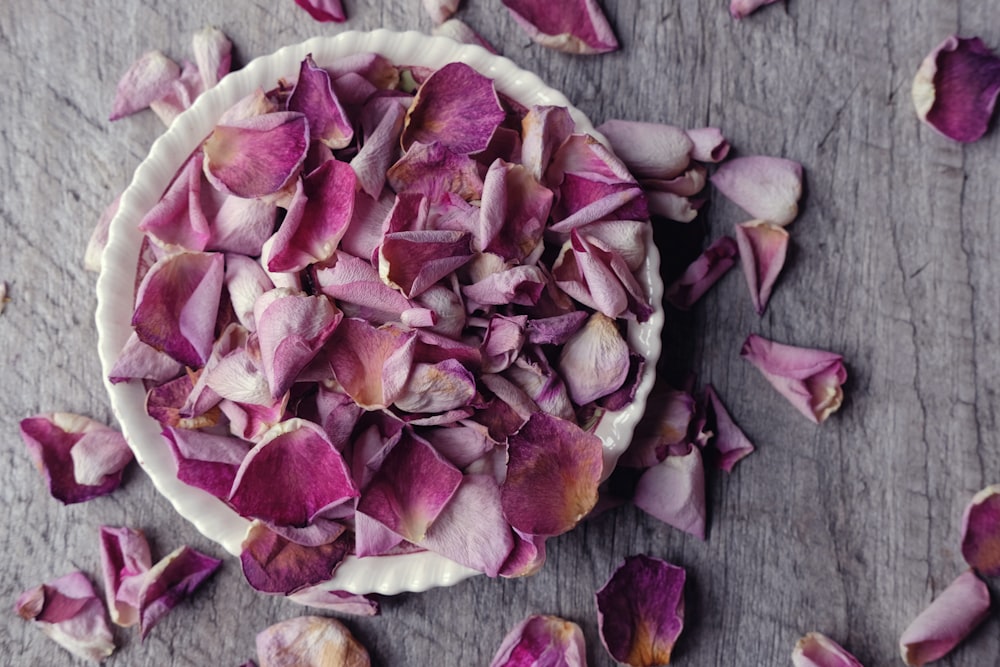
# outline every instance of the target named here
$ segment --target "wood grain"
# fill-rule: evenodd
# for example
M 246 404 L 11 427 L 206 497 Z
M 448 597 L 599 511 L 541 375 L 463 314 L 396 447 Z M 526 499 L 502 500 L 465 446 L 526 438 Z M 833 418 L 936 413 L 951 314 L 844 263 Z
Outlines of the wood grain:
M 966 502 L 982 486 L 1000 480 L 996 407 L 1000 378 L 1000 234 L 995 233 L 1000 132 L 963 148 L 919 125 L 908 95 L 913 74 L 922 57 L 949 33 L 979 34 L 990 44 L 1000 43 L 994 5 L 973 0 L 783 2 L 738 23 L 729 18 L 724 0 L 604 0 L 624 48 L 604 57 L 570 57 L 531 45 L 496 0 L 469 0 L 461 16 L 512 59 L 563 92 L 597 123 L 611 117 L 722 127 L 740 154 L 779 154 L 805 164 L 809 195 L 792 231 L 795 253 L 763 318 L 754 315 L 741 275 L 732 271 L 691 315 L 674 321 L 665 372 L 687 365 L 718 388 L 732 413 L 760 448 L 731 474 L 710 476 L 710 538 L 700 543 L 628 508 L 604 515 L 552 543 L 545 570 L 527 581 L 474 579 L 453 587 L 384 600 L 382 617 L 346 621 L 371 651 L 376 665 L 486 665 L 508 629 L 530 613 L 560 614 L 583 625 L 592 667 L 613 664 L 598 642 L 593 594 L 624 556 L 643 552 L 679 563 L 689 571 L 687 627 L 675 654 L 676 665 L 783 665 L 799 635 L 818 629 L 850 648 L 868 666 L 896 664 L 896 638 L 911 619 L 965 567 L 958 549 L 959 518 Z M 213 23 L 233 38 L 238 63 L 308 37 L 353 28 L 431 29 L 418 1 L 345 2 L 351 19 L 343 26 L 315 23 L 290 0 L 116 1 L 6 0 L 0 7 L 0 67 L 6 83 L 0 101 L 0 273 L 12 300 L 1 315 L 0 490 L 4 514 L 0 543 L 0 599 L 10 606 L 19 591 L 77 568 L 98 576 L 97 526 L 125 524 L 146 529 L 157 555 L 184 543 L 220 556 L 223 552 L 173 513 L 140 471 L 132 469 L 121 492 L 65 509 L 47 495 L 18 438 L 17 422 L 36 412 L 66 409 L 111 422 L 96 355 L 94 276 L 81 270 L 83 247 L 102 209 L 122 189 L 162 127 L 149 112 L 112 125 L 106 120 L 116 82 L 134 58 L 151 47 L 184 59 L 193 31 Z M 238 665 L 253 657 L 255 633 L 272 623 L 304 612 L 298 605 L 254 593 L 244 583 L 237 563 L 230 559 L 207 587 L 167 617 L 142 645 L 133 631 L 116 632 L 121 648 L 106 664 L 136 666 Z M 821 428 L 804 421 L 737 354 L 751 331 L 792 344 L 829 348 L 845 354 L 851 375 L 845 407 Z M 13 614 L 0 614 L 0 663 L 16 665 L 74 665 L 71 657 Z M 966 645 L 938 665 L 972 667 L 1000 664 L 1000 622 L 994 614 Z M 733 205 L 713 197 L 702 222 L 712 239 L 745 217 Z

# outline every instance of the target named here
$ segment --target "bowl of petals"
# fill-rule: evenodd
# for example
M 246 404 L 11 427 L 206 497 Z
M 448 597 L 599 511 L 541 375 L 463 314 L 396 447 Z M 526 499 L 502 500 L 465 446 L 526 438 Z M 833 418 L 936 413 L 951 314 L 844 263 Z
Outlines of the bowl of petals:
M 532 574 L 544 564 L 546 539 L 570 531 L 595 506 L 598 488 L 628 445 L 653 383 L 663 318 L 659 263 L 642 190 L 583 115 L 537 77 L 480 48 L 413 33 L 378 31 L 317 38 L 261 58 L 225 78 L 176 119 L 136 172 L 111 226 L 98 286 L 99 353 L 112 405 L 139 463 L 180 514 L 239 558 L 253 588 L 322 607 L 368 592 L 393 594 L 455 583 L 475 574 L 510 577 Z

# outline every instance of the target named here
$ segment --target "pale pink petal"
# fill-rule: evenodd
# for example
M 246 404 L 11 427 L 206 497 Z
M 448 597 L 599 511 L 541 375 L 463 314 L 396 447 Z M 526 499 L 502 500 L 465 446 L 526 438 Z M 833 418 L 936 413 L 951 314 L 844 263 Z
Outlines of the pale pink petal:
M 692 158 L 697 161 L 709 163 L 718 163 L 726 158 L 730 150 L 730 145 L 719 128 L 711 127 L 687 130 L 687 134 L 693 143 Z
M 990 609 L 990 594 L 985 584 L 970 570 L 962 574 L 951 583 L 902 633 L 899 644 L 902 658 L 907 665 L 918 667 L 943 657 L 949 653 L 988 617 Z
M 472 373 L 456 360 L 446 360 L 436 364 L 416 363 L 411 370 L 409 378 L 400 395 L 396 398 L 394 405 L 401 410 L 412 413 L 442 413 L 468 405 L 476 394 L 475 379 Z
M 119 208 L 121 197 L 120 193 L 102 212 L 98 222 L 92 232 L 85 251 L 83 263 L 85 269 L 94 272 L 101 272 L 101 260 L 104 249 L 107 244 L 110 225 Z
M 538 0 L 503 0 L 511 15 L 532 40 L 546 47 L 571 54 L 590 54 L 605 53 L 617 50 L 619 45 L 612 29 L 596 0 L 574 0 L 560 5 Z
M 320 22 L 342 22 L 346 20 L 346 15 L 343 8 L 342 0 L 295 0 L 296 4 L 308 12 L 313 19 Z
M 742 266 L 755 309 L 759 315 L 763 314 L 778 276 L 784 266 L 789 240 L 789 233 L 780 226 L 761 220 L 755 220 L 736 225 L 735 232 Z
M 539 267 L 526 265 L 515 265 L 516 266 L 487 276 L 473 284 L 462 287 L 462 293 L 468 299 L 480 305 L 504 305 L 508 304 L 533 305 L 538 301 L 544 288 L 546 278 Z
M 182 64 L 180 77 L 172 81 L 163 93 L 149 104 L 150 109 L 154 112 L 164 125 L 168 127 L 172 124 L 173 120 L 192 105 L 194 101 L 205 89 L 201 76 L 196 65 L 185 59 Z
M 679 175 L 669 179 L 640 179 L 640 183 L 648 195 L 651 190 L 669 192 L 684 197 L 693 197 L 701 192 L 707 182 L 707 171 L 703 165 L 693 165 Z
M 340 243 L 340 249 L 356 257 L 368 259 L 375 255 L 384 233 L 383 224 L 393 207 L 396 197 L 389 188 L 385 188 L 378 197 L 371 197 L 362 191 L 356 192 L 354 207 L 354 215 Z
M 731 0 L 730 9 L 731 16 L 736 19 L 740 19 L 744 18 L 755 11 L 760 7 L 774 3 L 779 0 Z
M 460 296 L 447 287 L 439 285 L 430 288 L 415 299 L 416 303 L 432 311 L 435 315 L 436 322 L 431 329 L 442 336 L 454 339 L 459 339 L 466 323 L 465 306 Z
M 143 577 L 143 586 L 139 596 L 139 618 L 140 636 L 144 639 L 155 625 L 169 612 L 189 596 L 212 574 L 218 569 L 222 561 L 208 556 L 186 546 L 181 546 L 153 566 Z
M 441 24 L 448 20 L 457 10 L 461 0 L 423 0 L 423 6 L 425 10 L 435 24 Z
M 633 500 L 636 506 L 665 523 L 704 540 L 706 515 L 704 470 L 700 449 L 690 445 L 688 453 L 682 456 L 669 455 L 661 462 L 645 471 L 639 479 Z
M 387 181 L 396 193 L 412 192 L 425 195 L 432 201 L 438 201 L 450 192 L 468 201 L 481 199 L 483 187 L 479 163 L 467 155 L 456 153 L 440 142 L 435 141 L 430 143 L 414 143 L 406 153 L 387 171 Z
M 232 53 L 232 44 L 223 32 L 213 27 L 207 27 L 195 33 L 193 40 L 193 51 L 196 63 L 205 89 L 213 88 L 223 76 L 229 73 L 231 65 Z
M 572 335 L 576 333 L 588 318 L 587 312 L 580 310 L 545 318 L 527 320 L 526 329 L 527 341 L 533 344 L 547 344 L 560 345 L 566 342 Z
M 677 127 L 665 124 L 618 120 L 609 120 L 597 128 L 609 141 L 614 152 L 625 164 L 631 173 L 638 178 L 670 179 L 680 175 L 688 168 L 694 144 L 685 131 Z
M 240 557 L 243 573 L 249 584 L 258 591 L 288 595 L 329 580 L 335 569 L 352 549 L 352 542 L 349 537 L 350 533 L 344 533 L 331 542 L 317 546 L 300 545 L 279 535 L 260 522 L 255 521 L 251 525 L 243 542 Z
M 148 107 L 150 103 L 162 96 L 167 92 L 171 83 L 181 76 L 180 66 L 159 51 L 148 51 L 133 63 L 118 83 L 110 117 L 112 121 L 137 112 Z
M 215 206 L 214 215 L 209 216 L 210 228 L 210 236 L 206 249 L 242 254 L 251 257 L 261 256 L 263 244 L 273 234 L 278 211 L 275 203 L 266 199 L 247 199 L 218 192 L 213 188 L 205 188 L 202 192 L 209 192 Z
M 254 317 L 254 305 L 259 297 L 266 292 L 273 290 L 274 286 L 259 262 L 242 254 L 234 253 L 225 255 L 225 285 L 229 298 L 229 302 L 239 322 L 249 331 L 256 331 L 256 323 Z
M 467 24 L 459 19 L 451 18 L 432 28 L 432 34 L 436 36 L 442 36 L 450 38 L 457 42 L 465 44 L 471 44 L 481 46 L 491 53 L 497 53 L 496 49 L 480 35 L 476 32 Z
M 529 617 L 514 627 L 504 639 L 490 663 L 490 667 L 587 667 L 585 640 L 582 630 L 576 623 L 554 616 L 533 615 Z
M 524 353 L 505 372 L 505 376 L 526 393 L 544 412 L 561 419 L 575 421 L 575 412 L 566 387 L 560 376 L 552 369 L 543 353 L 537 349 L 524 348 Z
M 818 632 L 810 632 L 797 642 L 792 654 L 792 662 L 795 667 L 863 667 L 861 663 L 852 655 L 831 639 Z
M 646 190 L 645 194 L 650 214 L 671 220 L 676 222 L 687 223 L 692 221 L 697 217 L 699 209 L 704 202 L 700 200 L 693 200 L 685 196 L 666 191 Z
M 645 220 L 605 220 L 592 223 L 580 228 L 579 233 L 587 237 L 595 239 L 601 243 L 603 247 L 620 255 L 629 269 L 634 272 L 639 270 L 647 259 L 646 236 L 650 226 L 649 222 Z
M 463 469 L 480 459 L 494 448 L 495 443 L 489 438 L 487 429 L 483 426 L 471 421 L 465 421 L 460 425 L 442 428 L 429 429 L 423 434 L 438 452 L 458 468 Z
M 520 353 L 521 348 L 525 340 L 525 325 L 527 321 L 527 316 L 508 317 L 501 315 L 494 315 L 489 320 L 483 336 L 483 342 L 482 346 L 483 358 L 482 373 L 498 373 L 509 367 Z
M 403 538 L 375 519 L 360 512 L 354 514 L 355 548 L 355 554 L 359 557 L 363 557 L 384 555 L 394 550 L 403 542 Z
M 822 423 L 831 414 L 840 408 L 843 398 L 842 384 L 846 381 L 847 375 L 841 355 L 816 349 L 802 348 L 773 342 L 752 334 L 746 340 L 740 354 L 758 368 L 769 382 L 803 414 L 815 423 Z
M 364 596 L 336 590 L 327 590 L 320 586 L 313 586 L 288 596 L 291 600 L 307 606 L 355 616 L 369 617 L 380 615 L 380 604 L 374 599 Z
M 100 526 L 100 548 L 103 579 L 107 606 L 113 622 L 121 627 L 129 627 L 139 622 L 138 595 L 144 575 L 153 566 L 148 543 L 142 531 L 125 527 L 115 528 L 107 526 Z
M 219 124 L 224 125 L 279 111 L 280 106 L 276 98 L 265 92 L 262 88 L 258 87 L 252 92 L 239 100 L 219 117 Z
M 966 508 L 962 519 L 962 553 L 967 563 L 983 576 L 990 577 L 1000 576 L 1000 485 L 992 485 L 977 493 Z
M 515 546 L 500 572 L 501 577 L 511 578 L 531 576 L 537 573 L 545 563 L 546 557 L 546 548 L 545 543 L 547 538 L 543 536 L 534 536 L 522 533 L 514 529 Z
M 664 459 L 668 452 L 683 448 L 685 452 L 690 428 L 696 412 L 696 402 L 689 392 L 670 389 L 665 391 L 654 391 L 648 402 L 649 408 L 637 427 L 635 435 L 629 448 L 620 460 L 619 466 L 638 468 L 650 468 Z
M 533 106 L 522 120 L 522 162 L 536 180 L 541 181 L 558 149 L 573 134 L 575 124 L 567 109 L 560 106 Z
M 45 635 L 79 658 L 100 663 L 115 651 L 115 643 L 106 619 L 105 611 L 90 582 L 82 572 L 75 571 L 69 574 L 21 593 L 15 604 L 15 610 L 18 615 L 38 626 Z
M 398 397 L 404 386 L 413 362 L 415 334 L 393 327 L 376 328 L 364 321 L 347 317 L 341 323 L 329 341 L 325 352 L 335 377 L 343 388 L 359 405 L 368 409 L 380 409 L 388 406 Z
M 398 287 L 406 297 L 415 297 L 472 259 L 471 238 L 467 233 L 444 230 L 428 231 L 397 232 L 386 234 L 379 251 L 379 274 L 388 285 Z
M 755 218 L 783 226 L 792 222 L 798 214 L 798 203 L 802 195 L 802 164 L 787 159 L 761 156 L 752 156 L 733 159 L 722 164 L 709 180 L 723 195 Z
M 332 149 L 339 149 L 348 146 L 354 138 L 354 131 L 340 102 L 332 87 L 329 73 L 314 62 L 310 54 L 301 63 L 299 76 L 287 103 L 288 111 L 304 114 L 308 122 L 309 136 L 312 141 L 319 141 Z
M 184 366 L 165 353 L 155 349 L 141 341 L 137 334 L 133 332 L 122 349 L 109 374 L 109 378 L 112 383 L 116 383 L 136 379 L 146 379 L 158 383 L 165 382 L 179 376 Z
M 752 453 L 755 449 L 754 445 L 733 421 L 717 393 L 712 385 L 707 385 L 704 390 L 708 409 L 714 419 L 715 429 L 715 436 L 712 441 L 719 454 L 718 467 L 730 473 L 736 463 Z
M 565 381 L 571 397 L 577 405 L 584 405 L 609 394 L 621 387 L 627 375 L 629 367 L 629 348 L 614 321 L 600 313 L 593 313 L 583 327 L 566 342 L 560 354 L 558 365 L 561 374 Z
M 312 616 L 300 616 L 272 625 L 257 635 L 256 645 L 260 667 L 370 667 L 370 659 L 364 646 L 357 641 L 345 626 L 333 618 Z
M 685 271 L 678 279 L 667 288 L 664 298 L 673 306 L 681 310 L 688 310 L 720 279 L 734 266 L 738 247 L 737 243 L 730 237 L 724 235 L 711 244 Z
M 520 261 L 531 254 L 541 241 L 543 231 L 550 212 L 553 199 L 553 192 L 541 185 L 523 166 L 496 160 L 490 167 L 484 180 L 480 214 L 473 245 L 476 250 L 494 253 L 510 261 Z
M 375 97 L 366 104 L 361 116 L 364 135 L 363 146 L 349 164 L 356 173 L 359 186 L 365 193 L 374 198 L 379 196 L 385 186 L 387 169 L 398 159 L 398 143 L 402 131 L 406 108 L 397 98 L 387 97 Z
M 204 144 L 204 171 L 209 181 L 220 191 L 242 197 L 258 197 L 272 194 L 282 189 L 293 180 L 298 173 L 307 154 L 310 136 L 308 122 L 303 114 L 291 112 L 276 112 L 235 121 L 228 125 L 217 125 Z

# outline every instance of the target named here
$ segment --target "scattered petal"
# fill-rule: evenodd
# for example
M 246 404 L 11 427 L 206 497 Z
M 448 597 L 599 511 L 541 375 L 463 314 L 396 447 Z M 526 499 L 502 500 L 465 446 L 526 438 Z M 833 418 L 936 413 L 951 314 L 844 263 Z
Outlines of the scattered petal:
M 626 558 L 625 563 L 614 572 L 608 582 L 596 594 L 599 627 L 602 643 L 614 659 L 631 667 L 651 667 L 669 664 L 674 645 L 683 629 L 684 619 L 684 588 L 686 577 L 685 570 L 659 559 L 641 555 Z
M 326 544 L 315 546 L 305 546 L 293 542 L 271 530 L 261 522 L 255 521 L 251 525 L 243 542 L 240 558 L 244 576 L 254 589 L 262 592 L 288 595 L 329 580 L 335 569 L 353 548 L 348 532 Z
M 688 197 L 667 191 L 647 190 L 645 194 L 650 214 L 668 219 L 676 222 L 687 223 L 692 221 L 697 217 L 699 209 L 703 202 L 699 200 L 692 200 Z
M 581 629 L 576 623 L 554 616 L 532 615 L 514 627 L 504 639 L 491 662 L 489 667 L 587 667 L 585 640 Z
M 780 158 L 760 156 L 752 156 L 733 159 L 723 163 L 711 177 L 711 182 L 723 195 L 755 218 L 783 226 L 792 222 L 798 214 L 798 203 L 802 195 L 802 166 L 797 162 Z
M 307 11 L 314 20 L 321 22 L 343 22 L 347 19 L 342 4 L 342 0 L 295 0 L 296 4 Z
M 100 547 L 103 578 L 107 607 L 114 623 L 123 627 L 129 627 L 139 622 L 138 600 L 145 574 L 153 567 L 148 543 L 143 532 L 126 527 L 114 528 L 107 526 L 100 526 Z
M 763 6 L 771 4 L 779 0 L 732 0 L 730 6 L 730 13 L 733 18 L 738 19 L 744 18 Z
M 511 15 L 533 41 L 549 48 L 572 54 L 590 54 L 605 53 L 617 50 L 619 45 L 611 27 L 596 0 L 574 0 L 568 3 L 555 4 L 537 0 L 503 0 Z
M 731 237 L 723 236 L 714 242 L 685 270 L 684 274 L 668 287 L 664 298 L 675 307 L 681 310 L 688 310 L 723 276 L 734 266 L 738 248 L 737 244 Z
M 697 161 L 709 163 L 719 163 L 729 155 L 730 145 L 719 128 L 711 127 L 706 127 L 686 131 L 693 144 L 691 157 Z
M 755 449 L 754 445 L 732 419 L 712 385 L 707 385 L 704 390 L 708 409 L 714 419 L 715 429 L 715 436 L 712 441 L 719 454 L 718 467 L 727 472 L 731 472 L 736 463 L 752 453 Z
M 208 556 L 186 546 L 181 546 L 154 565 L 144 576 L 138 603 L 140 636 L 144 639 L 155 625 L 169 612 L 195 591 L 206 579 L 218 569 L 222 561 Z
M 789 241 L 789 234 L 783 227 L 761 220 L 754 220 L 738 224 L 735 229 L 736 240 L 745 277 L 750 291 L 753 304 L 758 315 L 762 315 L 766 307 L 775 283 L 784 265 Z
M 76 571 L 52 581 L 23 592 L 16 601 L 15 610 L 22 618 L 38 625 L 42 632 L 74 655 L 86 660 L 101 662 L 115 651 L 114 640 L 106 619 L 105 611 L 90 582 L 83 573 Z
M 795 667 L 863 667 L 861 663 L 852 655 L 831 639 L 818 632 L 810 632 L 797 642 L 792 654 L 792 662 Z
M 181 76 L 180 66 L 159 51 L 148 51 L 133 63 L 117 85 L 116 93 L 111 112 L 110 120 L 114 121 L 149 107 L 150 103 L 166 94 L 171 84 Z
M 608 139 L 614 152 L 625 164 L 631 173 L 638 178 L 670 179 L 680 175 L 688 168 L 694 144 L 685 131 L 677 127 L 665 124 L 618 120 L 609 120 L 596 129 Z
M 977 493 L 965 510 L 962 523 L 962 553 L 967 563 L 981 575 L 987 577 L 1000 577 L 1000 485 L 992 485 Z
M 193 50 L 197 66 L 205 89 L 213 88 L 230 70 L 232 54 L 232 43 L 221 30 L 213 27 L 207 27 L 195 33 L 193 40 Z
M 309 137 L 313 141 L 320 141 L 331 149 L 340 149 L 349 145 L 354 137 L 354 131 L 340 102 L 332 87 L 330 75 L 326 70 L 316 65 L 311 56 L 307 55 L 301 64 L 299 76 L 287 103 L 288 111 L 302 113 L 308 122 Z
M 689 452 L 683 456 L 669 455 L 661 462 L 645 471 L 640 478 L 633 499 L 634 504 L 644 511 L 662 521 L 704 541 L 706 515 L 704 470 L 701 453 L 698 447 L 689 445 Z
M 442 36 L 450 38 L 460 43 L 467 44 L 471 44 L 481 46 L 491 53 L 497 53 L 496 49 L 480 35 L 467 24 L 459 19 L 451 18 L 432 28 L 432 34 L 436 36 Z
M 986 586 L 971 569 L 960 575 L 904 630 L 900 639 L 900 649 L 903 660 L 908 666 L 919 667 L 945 656 L 970 634 L 990 613 L 990 596 Z
M 582 328 L 567 341 L 560 354 L 559 361 L 559 370 L 565 381 L 571 397 L 577 405 L 584 405 L 613 392 L 623 385 L 629 369 L 629 348 L 613 320 L 600 313 L 594 313 Z
M 619 466 L 638 468 L 650 468 L 664 459 L 668 452 L 676 451 L 687 444 L 689 431 L 696 412 L 696 404 L 694 398 L 687 391 L 672 390 L 655 392 L 648 401 L 650 408 L 637 427 L 635 435 L 629 448 L 620 460 Z
M 167 354 L 143 343 L 134 331 L 122 349 L 109 374 L 109 378 L 112 383 L 116 383 L 133 379 L 144 379 L 159 383 L 166 382 L 178 376 L 183 371 L 183 365 L 178 362 Z
M 301 616 L 272 625 L 257 635 L 256 644 L 260 667 L 371 667 L 368 653 L 343 624 L 333 618 L 310 616 Z
M 456 12 L 461 0 L 423 0 L 423 7 L 434 23 L 437 25 L 444 23 Z
M 304 114 L 290 112 L 276 112 L 235 121 L 227 125 L 217 125 L 204 144 L 204 171 L 209 180 L 219 191 L 247 198 L 270 195 L 284 188 L 298 174 L 307 154 L 309 143 L 309 125 Z
M 164 93 L 149 104 L 150 109 L 155 113 L 165 126 L 169 127 L 175 118 L 192 105 L 194 101 L 204 90 L 202 78 L 195 64 L 185 60 L 182 65 L 180 77 L 171 82 Z
M 314 586 L 287 596 L 293 601 L 308 606 L 356 616 L 370 617 L 380 615 L 379 603 L 375 600 L 366 596 L 349 593 L 345 591 L 327 590 L 320 586 Z

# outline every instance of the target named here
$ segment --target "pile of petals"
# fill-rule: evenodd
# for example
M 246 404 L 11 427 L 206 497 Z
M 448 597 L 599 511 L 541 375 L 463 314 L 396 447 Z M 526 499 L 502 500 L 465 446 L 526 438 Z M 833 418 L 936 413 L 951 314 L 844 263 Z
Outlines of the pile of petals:
M 628 323 L 645 321 L 653 311 L 636 273 L 645 262 L 649 223 L 646 196 L 626 167 L 600 141 L 578 133 L 564 107 L 524 107 L 498 93 L 491 81 L 459 62 L 434 70 L 396 67 L 378 55 L 361 54 L 321 67 L 307 57 L 295 81 L 255 92 L 224 113 L 214 131 L 182 167 L 159 202 L 139 224 L 146 235 L 139 259 L 132 334 L 111 372 L 112 381 L 144 381 L 148 408 L 176 459 L 179 480 L 215 495 L 251 522 L 241 558 L 246 578 L 260 591 L 309 596 L 312 585 L 327 580 L 343 558 L 429 550 L 494 577 L 531 574 L 545 561 L 544 540 L 569 530 L 594 507 L 603 471 L 602 441 L 591 432 L 605 411 L 621 409 L 632 400 L 644 362 L 622 336 Z M 407 79 L 420 84 L 414 96 L 399 88 Z

